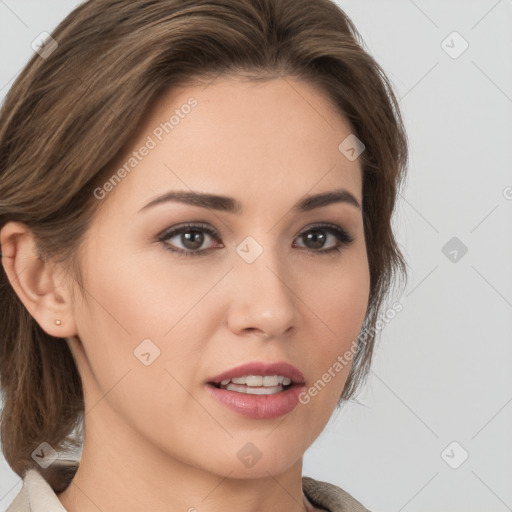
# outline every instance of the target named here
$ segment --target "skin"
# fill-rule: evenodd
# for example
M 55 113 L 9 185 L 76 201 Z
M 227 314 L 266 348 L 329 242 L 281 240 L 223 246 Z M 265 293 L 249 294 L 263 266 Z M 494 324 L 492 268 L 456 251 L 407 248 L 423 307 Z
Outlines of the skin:
M 148 113 L 134 141 L 112 168 L 115 172 L 158 126 L 193 95 L 199 103 L 101 202 L 79 254 L 87 293 L 82 297 L 75 281 L 58 266 L 36 258 L 31 232 L 21 224 L 10 222 L 1 231 L 3 264 L 16 291 L 31 314 L 48 334 L 65 338 L 77 362 L 85 393 L 85 439 L 80 468 L 68 489 L 57 496 L 68 511 L 193 511 L 299 511 L 315 509 L 302 496 L 302 456 L 326 425 L 341 394 L 350 369 L 349 363 L 306 405 L 299 404 L 289 415 L 271 419 L 250 419 L 228 409 L 211 398 L 204 384 L 210 378 L 241 363 L 287 361 L 300 369 L 311 387 L 357 337 L 366 314 L 370 281 L 361 208 L 343 201 L 302 213 L 292 212 L 293 205 L 305 195 L 345 188 L 362 204 L 362 178 L 359 160 L 349 161 L 337 147 L 353 130 L 318 88 L 290 77 L 256 83 L 234 76 L 220 78 L 209 85 L 192 85 L 166 92 Z M 139 212 L 150 200 L 170 190 L 197 191 L 230 196 L 243 203 L 243 214 L 222 212 L 170 201 Z M 190 248 L 179 234 L 164 242 L 157 240 L 160 233 L 183 222 L 203 222 L 219 231 L 220 242 L 204 232 L 203 256 L 179 256 L 164 247 Z M 354 240 L 330 255 L 319 252 L 339 243 L 329 232 L 323 246 L 314 246 L 301 235 L 320 222 L 342 227 Z M 234 250 L 249 235 L 263 247 L 263 253 L 250 265 Z M 147 337 L 160 349 L 160 356 L 146 367 L 134 355 L 135 348 Z M 251 467 L 244 466 L 236 455 L 248 441 L 257 447 L 262 457 Z

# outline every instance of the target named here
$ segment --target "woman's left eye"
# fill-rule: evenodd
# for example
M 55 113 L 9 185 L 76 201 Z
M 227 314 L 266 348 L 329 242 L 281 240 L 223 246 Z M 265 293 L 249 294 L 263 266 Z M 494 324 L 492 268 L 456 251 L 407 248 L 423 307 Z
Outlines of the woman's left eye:
M 216 230 L 204 224 L 187 224 L 180 227 L 175 227 L 159 236 L 159 241 L 163 242 L 165 248 L 170 251 L 179 255 L 190 256 L 188 255 L 199 256 L 206 255 L 212 247 L 204 249 L 200 249 L 203 245 L 205 241 L 205 235 L 221 243 L 220 248 L 224 247 L 220 240 L 220 236 Z M 353 242 L 353 238 L 350 234 L 340 227 L 332 224 L 319 224 L 311 227 L 301 233 L 297 238 L 303 240 L 312 247 L 304 247 L 307 251 L 318 254 L 323 254 L 341 251 L 343 247 L 347 246 Z M 325 249 L 322 248 L 330 236 L 334 239 L 335 245 Z M 182 244 L 182 247 L 176 247 L 175 242 L 169 243 L 172 239 L 178 237 L 178 242 Z

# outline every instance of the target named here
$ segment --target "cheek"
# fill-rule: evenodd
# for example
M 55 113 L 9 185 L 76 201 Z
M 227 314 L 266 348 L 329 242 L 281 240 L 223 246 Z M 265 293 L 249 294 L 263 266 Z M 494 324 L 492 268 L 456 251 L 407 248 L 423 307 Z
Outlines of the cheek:
M 327 289 L 325 293 L 323 310 L 326 316 L 326 321 L 331 328 L 336 333 L 343 334 L 344 339 L 348 338 L 353 339 L 358 335 L 366 314 L 369 294 L 369 278 L 364 270 L 352 272 L 349 274 L 345 274 L 338 280 L 334 279 L 332 283 Z
M 189 279 L 188 294 L 178 294 L 175 290 L 186 285 L 184 276 L 177 276 L 170 287 L 161 278 L 143 266 L 141 271 L 135 274 L 136 266 L 127 262 L 117 261 L 117 265 L 99 267 L 93 278 L 86 280 L 87 302 L 80 305 L 78 329 L 85 348 L 86 359 L 83 365 L 84 386 L 89 394 L 89 405 L 94 404 L 94 413 L 109 418 L 114 410 L 128 424 L 158 444 L 162 441 L 165 432 L 172 439 L 178 437 L 182 431 L 182 422 L 173 422 L 171 418 L 196 417 L 206 420 L 204 411 L 187 393 L 194 375 L 190 368 L 197 354 L 197 348 L 190 336 L 198 317 L 191 310 L 208 288 L 206 283 L 196 290 Z M 147 366 L 143 361 L 148 352 L 150 362 Z
M 171 254 L 167 255 L 165 249 L 139 251 L 129 250 L 116 252 L 109 256 L 109 247 L 104 247 L 101 254 L 102 265 L 95 264 L 87 276 L 87 289 L 91 291 L 88 298 L 92 308 L 86 313 L 98 323 L 97 332 L 116 333 L 121 337 L 129 336 L 132 345 L 146 338 L 166 340 L 195 316 L 197 306 L 223 274 L 222 269 L 217 272 L 198 272 L 193 265 L 177 265 Z
M 368 303 L 370 287 L 370 278 L 367 258 L 365 251 L 359 251 L 349 254 L 348 252 L 338 266 L 324 269 L 309 278 L 305 284 L 303 295 L 305 301 L 311 308 L 325 328 L 331 339 L 341 342 L 351 341 L 358 335 L 366 314 Z
M 197 357 L 202 344 L 208 340 L 212 332 L 210 326 L 217 291 L 212 288 L 223 272 L 197 274 L 190 265 L 186 268 L 171 264 L 164 253 L 156 254 L 131 251 L 116 251 L 115 257 L 108 256 L 109 248 L 105 244 L 101 253 L 90 251 L 88 262 L 102 261 L 102 265 L 89 263 L 84 278 L 86 292 L 86 302 L 80 303 L 77 321 L 79 336 L 84 343 L 88 365 L 100 388 L 106 392 L 130 371 L 123 388 L 141 372 L 140 379 L 145 388 L 162 390 L 163 396 L 153 397 L 158 403 L 168 399 L 173 393 L 180 396 L 180 388 L 172 389 L 176 384 L 165 370 L 169 368 L 178 380 L 188 386 L 191 377 L 190 368 Z M 142 388 L 136 388 L 121 399 L 121 403 L 131 403 L 134 396 L 143 392 Z M 155 361 L 145 367 L 140 358 Z M 152 382 L 153 372 L 160 372 L 155 377 L 158 381 Z M 97 256 L 95 260 L 91 257 L 92 253 Z
M 321 381 L 317 387 L 315 401 L 331 404 L 321 412 L 330 410 L 338 400 L 351 368 L 353 355 L 360 331 L 366 315 L 369 295 L 370 280 L 367 260 L 364 251 L 346 258 L 336 271 L 331 269 L 324 274 L 310 277 L 305 285 L 304 300 L 312 314 L 312 321 L 316 327 L 312 335 L 315 346 L 314 350 L 309 350 L 310 363 L 316 378 Z

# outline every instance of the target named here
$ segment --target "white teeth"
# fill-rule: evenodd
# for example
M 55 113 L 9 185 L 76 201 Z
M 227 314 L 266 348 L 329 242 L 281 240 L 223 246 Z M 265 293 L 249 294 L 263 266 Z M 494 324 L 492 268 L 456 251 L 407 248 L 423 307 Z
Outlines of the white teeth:
M 246 376 L 238 377 L 229 379 L 225 379 L 221 381 L 221 385 L 225 386 L 231 382 L 231 383 L 239 385 L 245 385 L 249 387 L 270 387 L 268 388 L 279 386 L 280 384 L 287 385 L 291 384 L 291 378 L 276 375 L 268 376 L 262 376 L 248 375 Z
M 278 376 L 264 376 L 263 379 L 263 386 L 277 386 L 280 384 Z
M 224 389 L 238 392 L 247 394 L 264 395 L 268 395 L 277 393 L 282 391 L 283 389 L 281 385 L 273 387 L 252 387 L 244 385 L 236 384 L 228 384 Z
M 246 377 L 246 382 L 244 383 L 248 386 L 259 387 L 263 385 L 263 376 L 256 376 L 250 375 Z

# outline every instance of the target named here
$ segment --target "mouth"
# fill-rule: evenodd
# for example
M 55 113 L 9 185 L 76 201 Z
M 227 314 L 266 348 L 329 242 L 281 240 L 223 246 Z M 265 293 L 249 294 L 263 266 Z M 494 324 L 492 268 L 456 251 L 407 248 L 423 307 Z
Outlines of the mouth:
M 208 380 L 206 384 L 212 398 L 230 410 L 247 417 L 254 419 L 272 419 L 289 413 L 297 407 L 300 393 L 305 389 L 305 382 L 303 374 L 294 366 L 285 362 L 268 363 L 258 362 L 252 362 L 228 370 Z
M 279 393 L 287 390 L 295 386 L 303 386 L 305 381 L 302 373 L 295 366 L 283 361 L 274 363 L 252 362 L 236 367 L 226 371 L 210 379 L 207 383 L 219 389 L 247 394 L 262 395 L 269 395 Z

